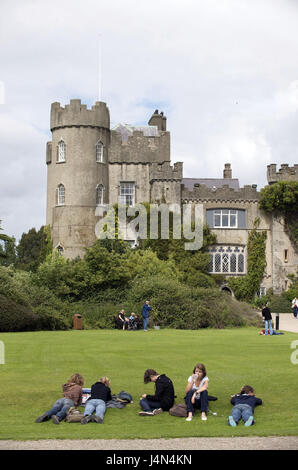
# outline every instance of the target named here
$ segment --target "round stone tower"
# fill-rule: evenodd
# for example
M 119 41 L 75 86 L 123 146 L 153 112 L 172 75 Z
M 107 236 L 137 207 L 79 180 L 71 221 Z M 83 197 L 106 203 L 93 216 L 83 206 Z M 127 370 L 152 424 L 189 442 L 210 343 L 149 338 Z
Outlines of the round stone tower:
M 51 123 L 52 141 L 47 143 L 47 222 L 51 227 L 51 234 L 54 248 L 58 248 L 67 258 L 73 258 L 84 255 L 84 247 L 92 245 L 96 241 L 95 226 L 98 219 L 95 215 L 97 206 L 107 203 L 109 191 L 108 164 L 108 154 L 110 139 L 110 120 L 108 107 L 102 102 L 96 102 L 90 110 L 76 98 L 63 108 L 56 102 L 51 105 Z

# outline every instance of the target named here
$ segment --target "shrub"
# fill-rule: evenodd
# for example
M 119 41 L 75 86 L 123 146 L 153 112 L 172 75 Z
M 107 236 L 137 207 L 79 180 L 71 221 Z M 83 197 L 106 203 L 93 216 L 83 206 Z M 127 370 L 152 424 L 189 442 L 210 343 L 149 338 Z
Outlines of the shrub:
M 38 320 L 36 315 L 32 311 L 29 307 L 19 304 L 8 298 L 0 294 L 0 331 L 3 332 L 30 331 L 36 330 Z

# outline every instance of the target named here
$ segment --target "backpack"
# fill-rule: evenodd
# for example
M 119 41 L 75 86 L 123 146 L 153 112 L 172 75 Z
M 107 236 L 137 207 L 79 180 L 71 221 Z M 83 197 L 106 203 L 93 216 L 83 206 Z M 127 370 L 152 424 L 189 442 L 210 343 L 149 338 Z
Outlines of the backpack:
M 169 411 L 170 415 L 180 417 L 187 417 L 187 408 L 185 403 L 181 403 L 173 406 Z
M 133 401 L 132 396 L 128 393 L 122 390 L 117 396 L 117 400 L 121 402 L 129 403 L 133 403 Z
M 83 415 L 79 410 L 74 407 L 71 407 L 68 411 L 66 416 L 65 421 L 70 423 L 77 422 L 81 422 Z

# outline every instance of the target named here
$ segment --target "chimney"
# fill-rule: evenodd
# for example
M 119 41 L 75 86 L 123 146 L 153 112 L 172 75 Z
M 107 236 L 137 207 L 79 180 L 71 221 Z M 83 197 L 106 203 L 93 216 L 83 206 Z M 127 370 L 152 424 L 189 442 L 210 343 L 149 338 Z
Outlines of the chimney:
M 232 179 L 232 173 L 231 164 L 227 163 L 226 162 L 223 172 L 223 178 L 226 179 Z
M 148 123 L 148 124 L 153 126 L 157 126 L 158 130 L 162 131 L 166 131 L 166 117 L 165 117 L 163 112 L 158 113 L 160 112 L 157 110 L 155 110 Z

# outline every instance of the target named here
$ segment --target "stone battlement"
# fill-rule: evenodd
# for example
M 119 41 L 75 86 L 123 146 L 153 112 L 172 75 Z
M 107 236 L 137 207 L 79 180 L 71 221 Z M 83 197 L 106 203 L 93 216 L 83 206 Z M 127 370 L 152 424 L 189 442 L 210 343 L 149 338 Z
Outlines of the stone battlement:
M 277 173 L 276 169 L 277 165 L 275 164 L 271 164 L 267 166 L 267 178 L 268 184 L 272 184 L 281 181 L 298 181 L 298 165 L 296 164 L 295 163 L 293 167 L 291 167 L 290 168 L 288 164 L 281 164 L 281 167 Z
M 181 180 L 183 176 L 183 164 L 182 162 L 178 162 L 173 165 L 173 166 L 167 161 L 166 161 L 162 163 L 155 163 L 157 162 L 152 163 L 151 167 L 150 168 L 150 181 L 157 180 Z
M 245 185 L 244 187 L 237 190 L 230 188 L 227 184 L 215 189 L 209 188 L 203 184 L 197 184 L 192 191 L 182 185 L 182 201 L 205 201 L 209 200 L 218 201 L 246 201 L 255 202 L 259 200 L 259 194 L 260 194 L 257 190 L 257 185 Z
M 51 104 L 51 116 L 50 125 L 52 131 L 59 128 L 68 127 L 77 127 L 82 126 L 84 127 L 89 126 L 110 129 L 110 119 L 109 110 L 105 103 L 97 101 L 89 110 L 86 105 L 81 103 L 81 99 L 72 99 L 69 104 L 62 107 L 58 101 Z

